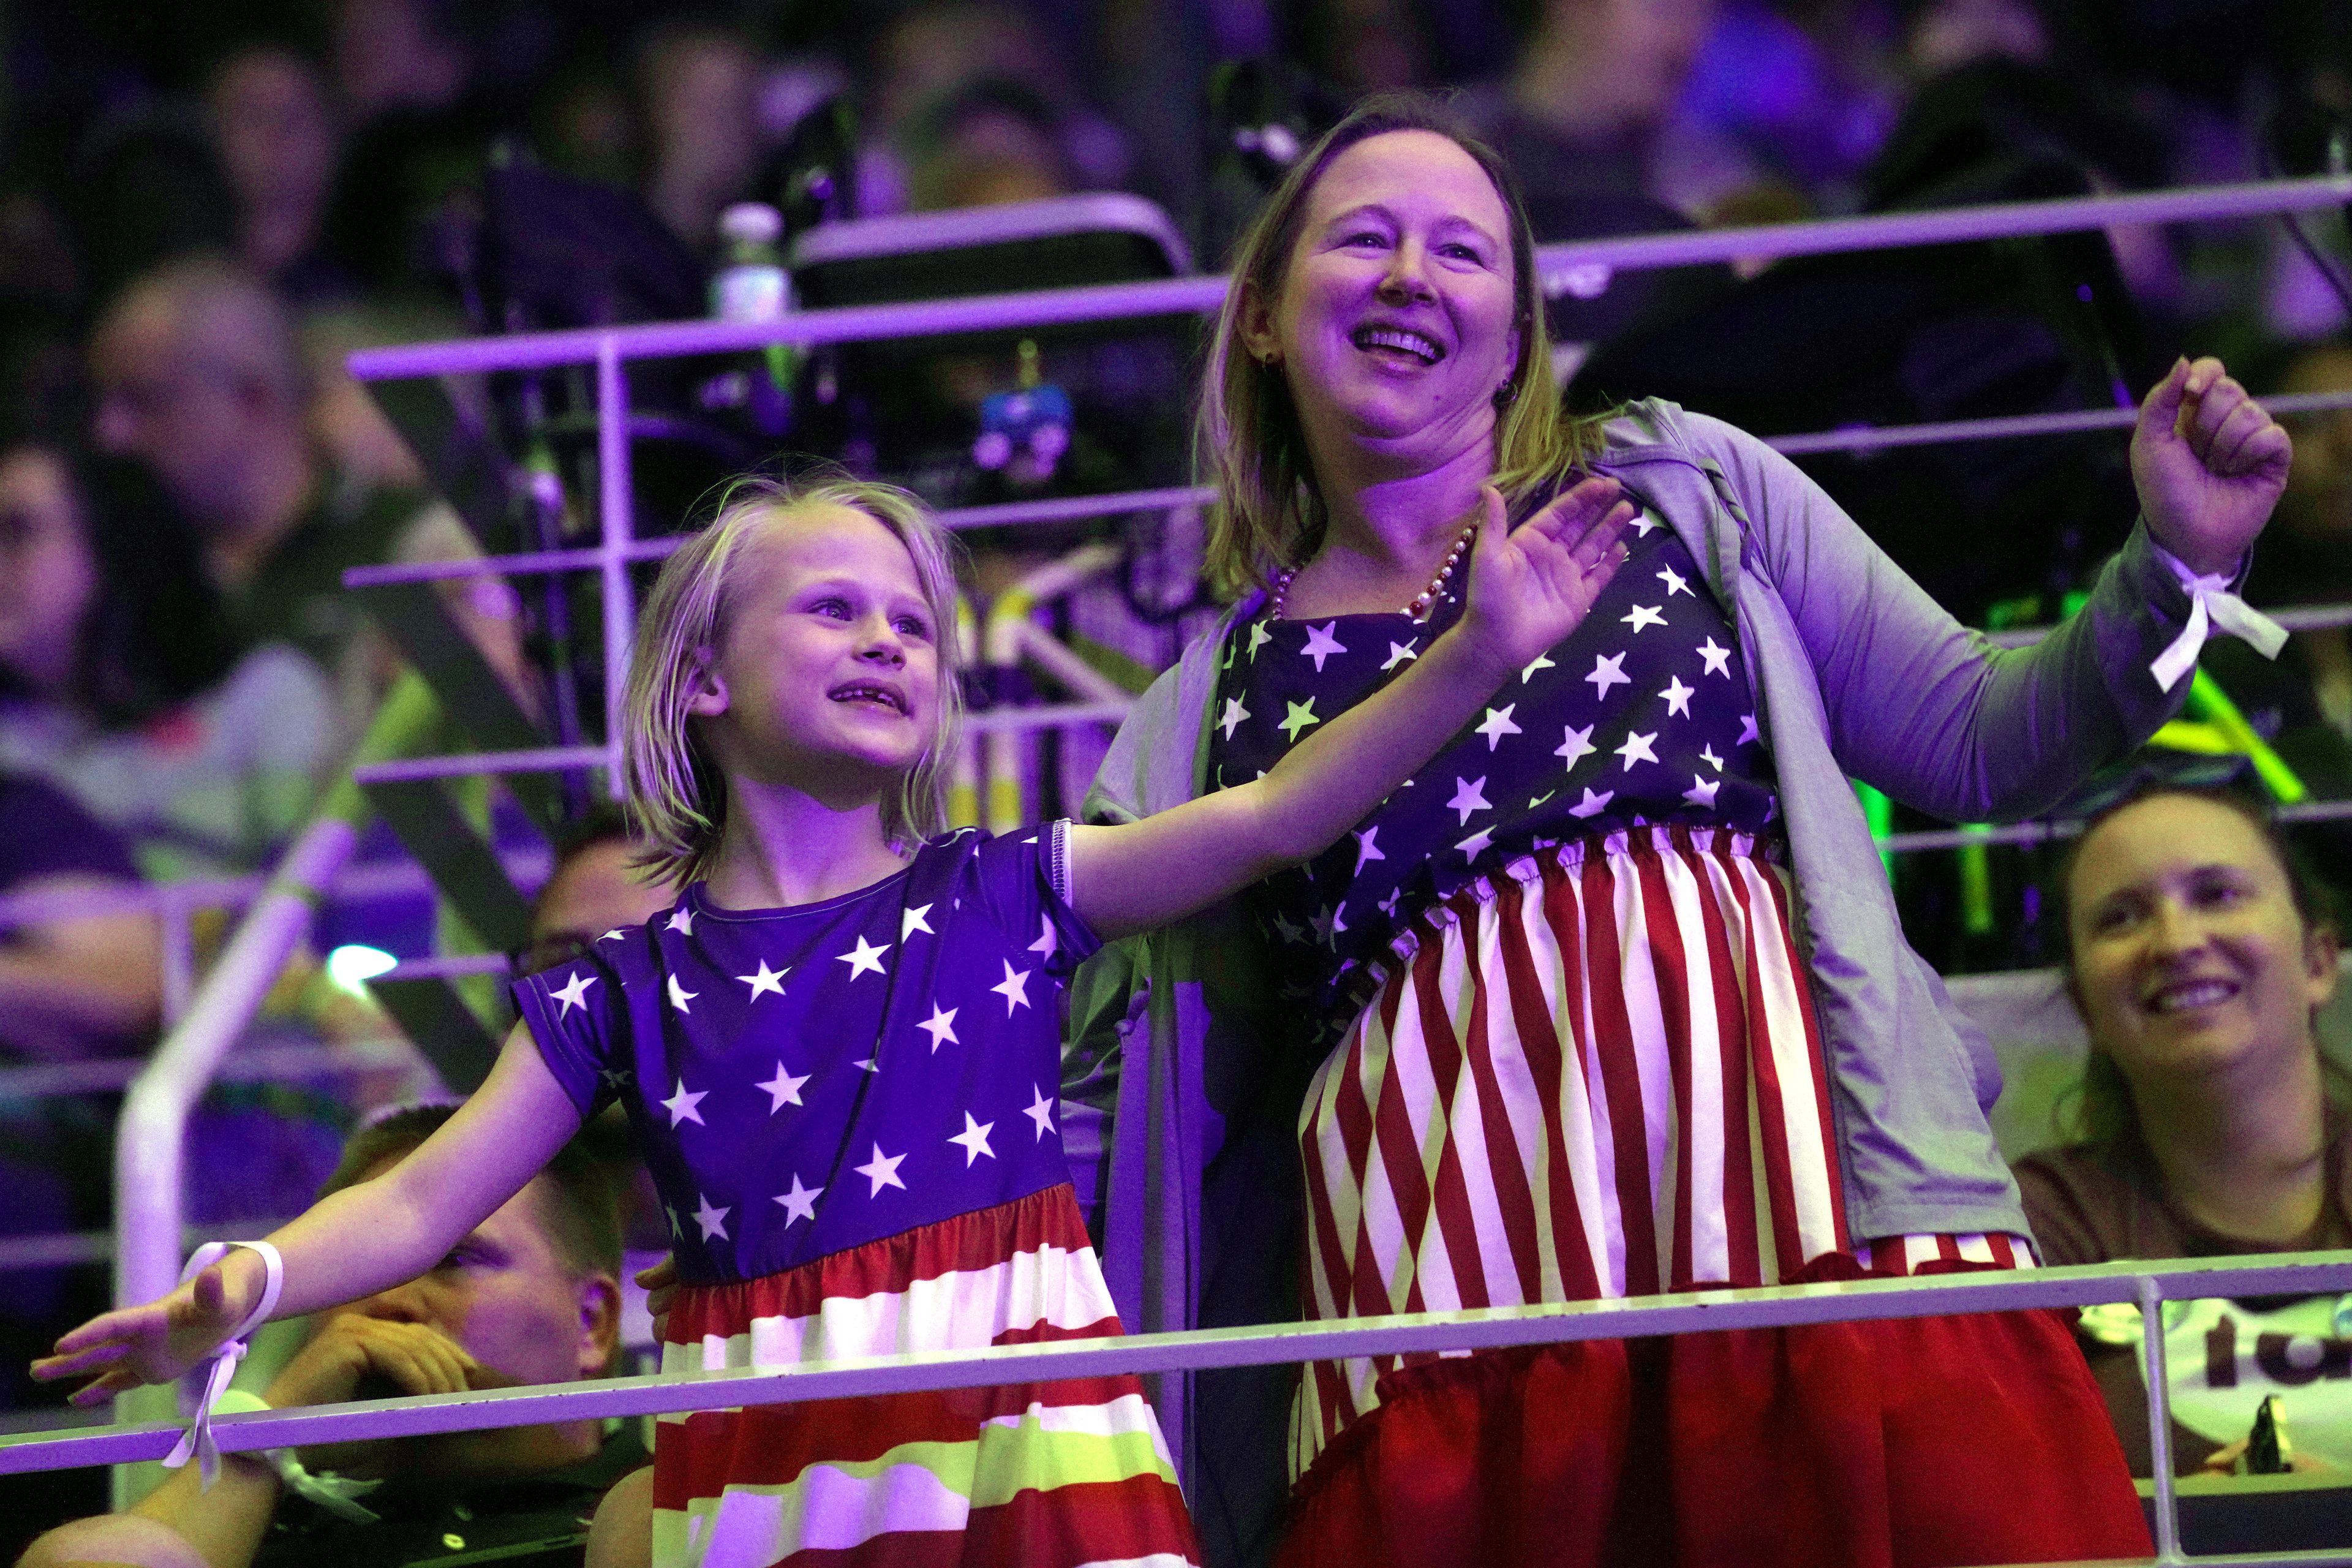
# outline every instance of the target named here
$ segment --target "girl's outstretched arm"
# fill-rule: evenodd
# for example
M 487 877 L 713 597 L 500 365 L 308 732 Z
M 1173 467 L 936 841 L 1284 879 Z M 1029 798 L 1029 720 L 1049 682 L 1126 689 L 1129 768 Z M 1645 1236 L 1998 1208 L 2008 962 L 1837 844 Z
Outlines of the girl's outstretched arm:
M 549 1069 L 526 1028 L 517 1025 L 487 1081 L 441 1130 L 384 1173 L 333 1194 L 268 1237 L 284 1256 L 285 1282 L 274 1316 L 299 1316 L 373 1294 L 423 1273 L 530 1181 L 580 1125 L 579 1111 Z M 71 1398 L 88 1405 L 139 1384 L 175 1379 L 211 1354 L 260 1300 L 267 1276 L 260 1256 L 240 1247 L 162 1299 L 100 1315 L 60 1338 L 56 1354 L 33 1363 L 32 1375 L 44 1381 L 96 1373 Z
M 1570 489 L 1514 531 L 1507 529 L 1502 497 L 1490 486 L 1483 492 L 1486 513 L 1472 556 L 1467 600 L 1463 617 L 1381 690 L 1314 730 L 1271 771 L 1256 781 L 1214 792 L 1134 823 L 1114 826 L 1073 825 L 1067 840 L 1073 908 L 1102 939 L 1110 940 L 1192 914 L 1270 872 L 1318 854 L 1368 814 L 1470 721 L 1500 685 L 1576 628 L 1626 554 L 1619 535 L 1634 512 L 1614 480 L 1595 479 Z

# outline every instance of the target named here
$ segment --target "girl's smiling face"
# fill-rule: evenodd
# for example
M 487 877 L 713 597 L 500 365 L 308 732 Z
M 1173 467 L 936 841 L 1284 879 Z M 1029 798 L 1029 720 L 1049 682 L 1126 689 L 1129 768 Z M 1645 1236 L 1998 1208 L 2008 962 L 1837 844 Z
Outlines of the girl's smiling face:
M 721 642 L 690 702 L 719 766 L 729 773 L 796 788 L 844 808 L 879 795 L 919 761 L 936 735 L 940 717 L 940 637 L 908 551 L 882 522 L 847 506 L 811 504 L 781 510 L 746 543 L 722 623 Z
M 2075 995 L 2094 1046 L 2107 1052 L 2140 1093 L 2161 1080 L 2189 1080 L 2314 1049 L 2310 1014 L 2334 992 L 2337 949 L 2333 934 L 2309 927 L 2296 907 L 2287 871 L 2256 826 L 2227 805 L 2192 796 L 2162 794 L 2120 810 L 2098 826 L 2080 847 L 2069 877 L 2068 900 Z
M 1487 173 L 1458 144 L 1433 131 L 1404 130 L 1367 137 L 1335 156 L 1307 194 L 1303 220 L 1276 298 L 1249 300 L 1243 321 L 1242 343 L 1257 358 L 1279 362 L 1311 442 L 1337 436 L 1440 459 L 1470 440 L 1492 439 L 1496 396 L 1517 365 L 1518 346 L 1510 214 Z

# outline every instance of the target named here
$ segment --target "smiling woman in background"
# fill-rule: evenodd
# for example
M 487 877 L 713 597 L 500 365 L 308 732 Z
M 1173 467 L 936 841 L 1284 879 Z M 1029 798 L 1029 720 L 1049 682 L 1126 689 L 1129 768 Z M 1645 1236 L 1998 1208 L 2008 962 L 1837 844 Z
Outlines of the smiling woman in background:
M 2016 1168 L 2028 1213 L 2049 1264 L 2315 1250 L 2352 1246 L 2352 1122 L 2346 1114 L 2347 1073 L 2320 1049 L 2313 1017 L 2337 985 L 2338 930 L 2319 889 L 2254 804 L 2232 794 L 2155 790 L 2098 817 L 2081 839 L 2063 879 L 2071 991 L 2091 1040 L 2072 1144 L 2029 1156 Z M 2182 1303 L 2167 1316 L 2177 1470 L 2229 1466 L 2266 1394 L 2281 1394 L 2297 1454 L 2344 1468 L 2352 1463 L 2352 1352 L 2336 1329 L 2336 1297 Z M 2150 1469 L 2137 1313 L 2095 1310 L 2084 1315 L 2084 1345 L 2136 1472 Z

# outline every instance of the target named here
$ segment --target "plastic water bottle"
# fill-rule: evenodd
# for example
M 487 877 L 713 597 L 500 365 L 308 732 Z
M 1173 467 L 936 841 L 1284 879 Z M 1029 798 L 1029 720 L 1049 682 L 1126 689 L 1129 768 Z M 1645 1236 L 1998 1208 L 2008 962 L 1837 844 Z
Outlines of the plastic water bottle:
M 713 319 L 734 323 L 768 323 L 782 320 L 792 310 L 792 283 L 777 249 L 783 221 L 774 205 L 747 201 L 726 207 L 719 219 L 725 258 L 710 284 L 709 305 Z M 778 342 L 762 351 L 766 374 L 742 370 L 725 373 L 706 385 L 700 399 L 707 407 L 744 408 L 764 434 L 781 435 L 789 423 L 791 390 L 795 368 L 793 350 Z

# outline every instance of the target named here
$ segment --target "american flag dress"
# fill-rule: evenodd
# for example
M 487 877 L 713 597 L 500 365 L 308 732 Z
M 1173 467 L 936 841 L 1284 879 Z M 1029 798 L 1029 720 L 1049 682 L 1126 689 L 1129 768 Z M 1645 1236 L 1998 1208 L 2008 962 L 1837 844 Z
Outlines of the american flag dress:
M 1284 996 L 1318 1019 L 1307 1046 L 1317 1059 L 1297 1127 L 1305 1205 L 1304 1314 L 1325 1320 L 2032 1262 L 2026 1238 L 2006 1235 L 1849 1237 L 1825 1070 L 1779 839 L 1770 762 L 1736 632 L 1675 534 L 1645 512 L 1628 536 L 1632 554 L 1578 631 L 1504 686 L 1483 715 L 1328 853 L 1259 884 L 1249 895 L 1286 979 Z M 1628 1399 L 1625 1370 L 1596 1374 L 1590 1346 L 1525 1355 L 1417 1355 L 1310 1363 L 1294 1402 L 1289 1456 L 1299 1505 L 1286 1553 L 1292 1563 L 1580 1561 L 1674 1561 L 1673 1544 L 1611 1545 L 1614 1504 L 1581 1522 L 1556 1518 L 1557 1500 L 1601 1491 L 1633 1422 L 1596 1416 Z M 1460 613 L 1449 598 L 1424 626 L 1401 615 L 1239 623 L 1230 635 L 1211 738 L 1212 778 L 1220 786 L 1258 775 L 1305 732 L 1376 690 Z M 1739 1448 L 1784 1444 L 1789 1433 L 1758 1428 Z
M 758 912 L 718 909 L 698 883 L 643 927 L 607 931 L 583 959 L 517 983 L 516 997 L 543 1056 L 585 1116 L 621 1097 L 667 1212 L 682 1289 L 667 1322 L 663 1370 L 779 1367 L 844 1358 L 1118 1334 L 1119 1326 L 1073 1196 L 1055 1117 L 1061 981 L 1097 943 L 1068 907 L 1059 823 L 1019 837 L 990 838 L 970 829 L 920 847 L 906 870 L 869 888 L 817 904 Z M 1139 1384 L 1122 1377 L 665 1415 L 655 1442 L 654 1562 L 716 1568 L 854 1564 L 1140 1564 L 1176 1568 L 1199 1555 L 1165 1443 Z

